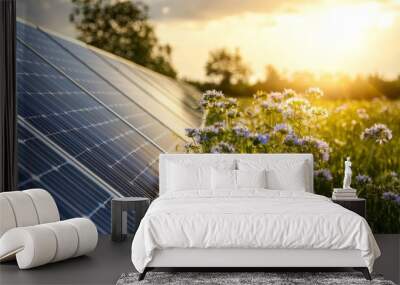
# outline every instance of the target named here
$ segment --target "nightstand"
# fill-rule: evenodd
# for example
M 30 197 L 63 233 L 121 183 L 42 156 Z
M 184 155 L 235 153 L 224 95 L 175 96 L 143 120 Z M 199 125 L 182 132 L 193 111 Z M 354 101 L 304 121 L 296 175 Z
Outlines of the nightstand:
M 128 232 L 128 228 L 127 224 L 128 218 L 128 212 L 134 211 L 135 217 L 135 232 L 139 225 L 141 220 L 145 214 L 150 204 L 150 200 L 148 198 L 138 197 L 123 197 L 121 198 L 113 198 L 111 202 L 111 218 L 112 234 L 111 236 L 113 241 L 122 241 L 126 239 Z
M 337 199 L 332 199 L 333 202 L 338 204 L 347 209 L 352 211 L 365 218 L 366 218 L 366 199 L 362 198 L 353 198 L 351 199 L 341 199 L 343 200 Z

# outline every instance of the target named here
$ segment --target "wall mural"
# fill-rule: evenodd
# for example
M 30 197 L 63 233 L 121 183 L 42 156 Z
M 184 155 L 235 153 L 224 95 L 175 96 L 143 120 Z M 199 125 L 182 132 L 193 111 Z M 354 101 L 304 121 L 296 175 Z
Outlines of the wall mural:
M 113 197 L 128 196 L 156 197 L 158 192 L 158 157 L 160 153 L 171 152 L 219 153 L 226 152 L 246 153 L 309 152 L 314 154 L 314 193 L 331 197 L 333 188 L 343 186 L 345 158 L 351 156 L 353 174 L 351 186 L 357 189 L 357 195 L 367 200 L 367 220 L 374 233 L 400 233 L 400 76 L 393 60 L 399 58 L 394 47 L 399 46 L 397 10 L 387 2 L 375 1 L 378 9 L 370 9 L 364 2 L 356 9 L 349 3 L 326 5 L 313 2 L 314 9 L 308 11 L 298 0 L 297 14 L 277 10 L 271 14 L 258 8 L 271 8 L 263 1 L 242 1 L 240 6 L 219 5 L 216 1 L 151 1 L 67 0 L 18 0 L 17 51 L 17 79 L 19 146 L 19 189 L 42 187 L 51 192 L 55 198 L 63 218 L 86 216 L 93 220 L 101 233 L 110 233 L 110 202 Z M 264 21 L 280 14 L 277 21 Z M 368 19 L 386 19 L 383 23 Z M 381 52 L 381 42 L 387 43 Z M 43 27 L 60 32 L 62 36 Z M 336 16 L 342 20 L 338 26 Z

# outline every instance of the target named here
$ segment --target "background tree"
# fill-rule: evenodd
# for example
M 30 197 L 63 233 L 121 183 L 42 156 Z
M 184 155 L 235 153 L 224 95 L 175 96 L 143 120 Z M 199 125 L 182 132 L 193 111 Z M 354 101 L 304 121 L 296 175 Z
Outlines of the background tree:
M 224 48 L 209 52 L 209 58 L 206 64 L 206 74 L 212 79 L 216 80 L 217 83 L 221 85 L 232 85 L 240 83 L 247 83 L 250 73 L 250 69 L 247 64 L 245 64 L 240 53 L 238 49 L 233 52 L 229 52 L 227 49 Z
M 144 4 L 140 2 L 124 1 L 118 1 L 114 2 L 99 0 L 72 0 L 74 7 L 73 11 L 70 15 L 70 21 L 74 23 L 79 33 L 78 39 L 79 39 L 89 44 L 117 55 L 171 77 L 176 78 L 177 73 L 171 63 L 171 54 L 172 48 L 168 45 L 161 45 L 158 40 L 153 27 L 148 22 L 148 7 Z

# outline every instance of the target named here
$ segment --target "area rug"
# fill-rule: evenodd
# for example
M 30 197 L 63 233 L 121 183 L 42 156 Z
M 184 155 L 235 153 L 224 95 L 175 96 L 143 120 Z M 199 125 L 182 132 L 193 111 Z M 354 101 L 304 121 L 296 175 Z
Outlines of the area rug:
M 373 281 L 366 280 L 360 272 L 320 272 L 316 273 L 310 272 L 148 272 L 144 280 L 138 282 L 138 273 L 132 273 L 122 274 L 116 285 L 134 285 L 138 284 L 142 285 L 151 284 L 163 285 L 165 284 L 174 285 L 197 284 L 230 285 L 264 284 L 269 285 L 295 285 L 300 284 L 351 285 L 365 284 L 388 285 L 396 285 L 392 281 L 384 280 L 381 276 L 373 275 Z

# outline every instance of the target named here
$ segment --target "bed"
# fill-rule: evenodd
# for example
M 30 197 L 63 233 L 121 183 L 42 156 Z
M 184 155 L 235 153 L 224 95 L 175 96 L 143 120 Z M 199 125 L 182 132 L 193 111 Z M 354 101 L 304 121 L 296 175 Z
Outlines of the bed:
M 374 261 L 381 254 L 367 222 L 360 216 L 334 203 L 328 198 L 313 193 L 313 158 L 311 154 L 161 154 L 159 160 L 160 182 L 160 197 L 155 199 L 140 224 L 132 244 L 132 261 L 136 269 L 141 273 L 138 279 L 143 279 L 147 271 L 154 268 L 213 267 L 236 268 L 241 271 L 245 268 L 296 267 L 351 267 L 362 271 L 366 278 L 370 280 Z

